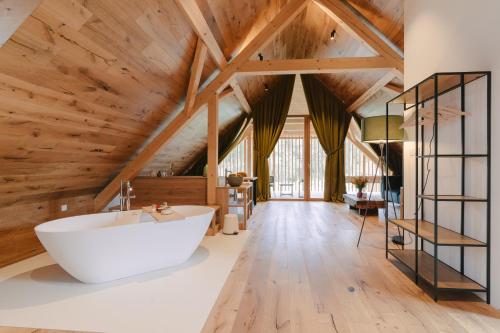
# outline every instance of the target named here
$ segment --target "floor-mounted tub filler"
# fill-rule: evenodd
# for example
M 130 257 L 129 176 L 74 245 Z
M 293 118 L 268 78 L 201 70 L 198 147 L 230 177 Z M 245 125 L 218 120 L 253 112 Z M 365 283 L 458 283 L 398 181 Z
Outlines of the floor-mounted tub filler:
M 100 283 L 178 265 L 186 261 L 198 247 L 206 232 L 214 213 L 214 208 L 199 206 L 173 206 L 173 210 L 180 219 L 166 222 L 157 222 L 153 216 L 140 210 L 83 215 L 60 219 L 44 223 L 35 227 L 36 234 L 49 254 L 64 270 L 77 279 L 86 283 Z

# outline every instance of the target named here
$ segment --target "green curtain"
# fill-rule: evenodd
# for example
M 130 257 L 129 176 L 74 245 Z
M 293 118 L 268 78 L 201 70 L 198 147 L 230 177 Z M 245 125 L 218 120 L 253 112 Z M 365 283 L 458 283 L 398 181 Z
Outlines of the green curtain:
M 253 172 L 255 177 L 258 177 L 256 193 L 258 201 L 267 201 L 271 196 L 269 185 L 269 168 L 268 159 L 274 148 L 279 138 L 286 120 L 291 100 L 294 85 L 295 75 L 288 75 L 283 77 L 277 85 L 253 107 L 252 118 L 253 116 L 254 154 Z
M 218 150 L 218 162 L 220 163 L 239 143 L 243 134 L 250 124 L 250 117 L 245 114 L 238 118 L 238 120 L 231 124 L 228 129 L 219 135 Z M 183 173 L 183 175 L 194 176 L 202 176 L 204 173 L 204 169 L 207 163 L 207 150 L 205 149 L 199 156 L 197 160 Z M 234 170 L 234 172 L 241 171 L 239 170 Z
M 346 109 L 344 103 L 340 100 L 320 81 L 312 75 L 301 75 L 302 82 L 312 123 L 321 145 L 326 154 L 324 200 L 327 201 L 343 201 L 343 195 L 346 191 L 345 178 L 344 149 L 344 143 L 349 127 L 351 119 L 351 115 Z

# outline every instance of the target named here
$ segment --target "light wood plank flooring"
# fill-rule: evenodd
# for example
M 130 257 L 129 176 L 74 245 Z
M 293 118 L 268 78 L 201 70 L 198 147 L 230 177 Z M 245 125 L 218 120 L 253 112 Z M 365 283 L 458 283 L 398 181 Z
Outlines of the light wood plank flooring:
M 84 332 L 76 331 L 58 330 L 44 329 L 24 328 L 4 327 L 0 327 L 0 333 L 86 333 Z M 91 332 L 86 332 L 89 333 Z
M 409 278 L 384 257 L 384 223 L 376 217 L 371 217 L 365 229 L 360 248 L 356 248 L 356 241 L 362 219 L 345 205 L 320 202 L 281 202 L 258 204 L 250 226 L 252 233 L 246 246 L 228 279 L 204 327 L 204 332 L 418 332 L 500 332 L 500 314 L 474 296 L 461 295 L 459 300 L 450 297 L 436 303 Z

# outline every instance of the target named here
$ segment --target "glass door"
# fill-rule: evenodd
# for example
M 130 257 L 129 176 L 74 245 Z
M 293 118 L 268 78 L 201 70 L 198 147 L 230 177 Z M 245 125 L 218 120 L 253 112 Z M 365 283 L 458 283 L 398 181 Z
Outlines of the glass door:
M 276 199 L 304 199 L 304 117 L 293 117 L 289 116 L 286 121 L 283 130 L 273 151 L 269 159 L 270 181 L 271 198 Z

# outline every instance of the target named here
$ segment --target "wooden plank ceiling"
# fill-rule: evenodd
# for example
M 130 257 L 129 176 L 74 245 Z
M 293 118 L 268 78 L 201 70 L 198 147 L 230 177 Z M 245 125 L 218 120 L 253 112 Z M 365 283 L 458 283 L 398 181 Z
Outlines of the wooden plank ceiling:
M 35 9 L 36 0 L 7 1 L 21 7 L 8 33 L 10 37 L 0 48 L 0 240 L 16 226 L 22 225 L 26 232 L 20 236 L 8 236 L 10 240 L 33 241 L 32 225 L 51 218 L 91 211 L 92 197 L 102 189 L 166 119 L 171 119 L 182 109 L 198 38 L 183 13 L 172 0 L 41 0 Z M 281 59 L 321 57 L 372 56 L 372 52 L 323 12 L 315 3 L 311 2 L 301 14 L 269 44 L 260 51 L 265 59 Z M 196 0 L 225 57 L 229 60 L 276 15 L 287 1 L 281 0 Z M 206 146 L 206 115 L 202 112 L 170 142 L 164 148 L 143 172 L 161 168 L 172 161 L 177 172 L 189 164 Z M 403 0 L 350 0 L 351 4 L 395 44 L 403 48 Z M 319 76 L 347 104 L 352 103 L 384 75 L 384 70 L 370 72 Z M 278 76 L 239 76 L 237 80 L 251 106 L 265 94 L 265 85 L 272 89 L 278 80 Z M 231 123 L 241 112 L 241 106 L 233 96 L 221 101 L 221 129 Z M 201 84 L 216 71 L 216 65 L 208 55 L 201 76 Z M 72 202 L 67 212 L 59 212 L 60 202 Z M 330 32 L 335 29 L 337 33 L 334 40 L 330 41 Z M 17 206 L 26 204 L 31 208 L 24 211 Z M 25 21 L 19 25 L 19 17 L 26 17 Z M 251 60 L 259 60 L 255 53 Z
M 312 1 L 302 13 L 271 42 L 259 52 L 253 55 L 251 60 L 259 60 L 259 53 L 266 59 L 295 59 L 374 56 L 376 54 L 365 46 L 361 41 L 353 37 Z M 275 16 L 285 2 L 259 0 L 243 1 L 221 0 L 197 0 L 198 5 L 226 59 L 230 59 L 270 20 Z M 349 2 L 396 45 L 402 49 L 403 41 L 403 5 L 401 0 L 359 0 Z M 387 71 L 374 71 L 344 74 L 322 74 L 318 76 L 334 93 L 348 105 L 352 103 L 387 73 Z M 192 131 L 185 128 L 183 137 L 200 143 L 188 153 L 187 147 L 179 146 L 179 142 L 170 142 L 154 158 L 143 171 L 142 174 L 147 174 L 153 169 L 158 169 L 172 161 L 180 169 L 189 164 L 196 155 L 203 152 L 206 146 L 206 137 L 200 142 Z M 272 88 L 279 80 L 279 76 L 270 75 L 254 76 L 239 75 L 237 80 L 250 104 L 254 104 L 266 94 L 265 87 Z M 336 30 L 335 40 L 330 40 L 331 30 Z M 401 85 L 399 79 L 393 79 L 394 84 Z M 178 148 L 179 156 L 174 153 Z M 369 99 L 367 105 L 373 101 Z

